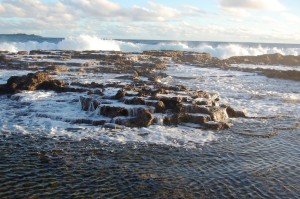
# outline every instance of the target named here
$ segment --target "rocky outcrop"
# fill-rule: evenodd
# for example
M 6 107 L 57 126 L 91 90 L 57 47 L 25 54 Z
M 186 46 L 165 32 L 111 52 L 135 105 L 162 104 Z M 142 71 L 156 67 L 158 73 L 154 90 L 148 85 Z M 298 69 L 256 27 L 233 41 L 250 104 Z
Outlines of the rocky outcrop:
M 206 53 L 187 52 L 185 52 L 181 55 L 177 55 L 179 56 L 174 57 L 174 59 L 176 62 L 189 63 L 196 63 L 196 64 L 200 63 L 204 63 L 208 62 L 212 60 L 212 56 L 211 58 L 210 54 Z
M 210 93 L 203 91 L 191 91 L 182 86 L 163 86 L 158 85 L 155 87 L 146 89 L 144 84 L 139 85 L 137 83 L 134 88 L 128 85 L 117 91 L 115 95 L 109 97 L 107 96 L 84 96 L 80 97 L 81 106 L 82 110 L 89 111 L 93 111 L 100 115 L 107 117 L 109 122 L 129 127 L 145 127 L 153 124 L 168 125 L 176 125 L 184 123 L 193 123 L 197 125 L 201 128 L 217 130 L 225 129 L 230 127 L 229 120 L 230 117 L 245 117 L 243 113 L 225 105 L 219 106 L 220 96 L 215 93 Z M 207 104 L 199 103 L 199 98 L 200 96 L 203 102 L 205 100 L 211 102 Z
M 300 56 L 286 55 L 282 55 L 278 53 L 274 54 L 269 54 L 254 56 L 239 56 L 231 57 L 227 59 L 223 60 L 228 64 L 245 64 L 264 65 L 276 65 L 295 66 L 300 66 Z
M 246 117 L 245 113 L 242 111 L 240 111 L 234 110 L 232 107 L 224 105 L 222 107 L 226 109 L 226 112 L 229 117 L 233 118 L 242 117 Z
M 20 76 L 12 76 L 8 79 L 6 84 L 0 85 L 0 94 L 13 94 L 19 92 L 23 90 L 31 91 L 38 90 L 52 90 L 58 92 L 73 92 L 86 91 L 81 89 L 76 89 L 65 87 L 65 83 L 62 81 L 51 78 L 47 73 L 41 72 L 37 72 L 35 73 L 30 73 L 26 75 Z
M 220 61 L 219 59 L 211 57 L 210 54 L 206 53 L 191 52 L 183 51 L 161 50 L 163 51 L 156 50 L 152 50 L 150 51 L 144 51 L 143 54 L 149 55 L 157 57 L 168 57 L 172 58 L 173 61 L 180 63 L 187 63 L 200 64 L 207 63 L 211 64 L 212 62 L 216 63 Z
M 260 70 L 262 74 L 268 77 L 273 78 L 287 79 L 289 80 L 300 81 L 300 71 L 292 70 L 288 71 L 284 71 L 268 69 L 263 69 L 261 70 Z
M 0 56 L 0 61 L 8 68 L 37 70 L 43 69 L 50 73 L 41 72 L 33 73 L 22 76 L 12 76 L 5 85 L 0 85 L 0 94 L 13 94 L 23 90 L 52 90 L 58 92 L 78 92 L 87 91 L 80 97 L 81 109 L 85 111 L 93 112 L 93 116 L 100 116 L 100 117 L 72 119 L 67 122 L 94 125 L 101 125 L 105 128 L 111 128 L 115 129 L 125 127 L 146 127 L 153 124 L 162 125 L 177 125 L 191 123 L 198 128 L 218 130 L 224 129 L 230 127 L 230 118 L 239 117 L 245 117 L 244 113 L 224 105 L 220 106 L 220 97 L 218 94 L 199 90 L 191 90 L 183 85 L 168 85 L 160 83 L 161 79 L 168 76 L 165 72 L 169 63 L 191 64 L 195 66 L 203 66 L 222 65 L 220 60 L 212 57 L 206 53 L 189 52 L 179 51 L 146 51 L 142 53 L 131 54 L 120 52 L 112 52 L 90 51 L 81 52 L 75 51 L 43 51 L 38 50 L 30 52 L 28 57 L 26 52 L 10 55 L 4 54 Z M 72 74 L 77 75 L 98 73 L 102 74 L 109 73 L 117 81 L 112 81 L 104 83 L 98 83 L 94 82 L 90 83 L 72 82 L 68 86 L 65 82 L 50 77 L 49 74 L 54 74 L 58 75 L 63 72 L 72 72 Z M 86 62 L 82 60 L 78 61 L 73 59 L 85 59 Z

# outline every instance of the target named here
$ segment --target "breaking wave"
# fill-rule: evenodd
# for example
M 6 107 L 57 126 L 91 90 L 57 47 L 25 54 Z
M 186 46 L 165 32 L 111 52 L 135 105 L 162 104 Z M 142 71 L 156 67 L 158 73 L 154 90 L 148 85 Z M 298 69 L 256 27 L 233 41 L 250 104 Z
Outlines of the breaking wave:
M 13 52 L 24 50 L 28 51 L 40 49 L 43 50 L 98 50 L 114 51 L 137 52 L 141 52 L 145 50 L 177 50 L 201 52 L 205 52 L 222 59 L 228 58 L 233 56 L 256 55 L 278 53 L 285 55 L 300 55 L 300 45 L 275 44 L 231 43 L 203 42 L 168 41 L 161 41 L 117 40 L 106 40 L 96 36 L 82 35 L 75 37 L 68 37 L 56 43 L 47 41 L 39 42 L 35 41 L 19 42 L 0 42 L 0 50 L 7 50 Z

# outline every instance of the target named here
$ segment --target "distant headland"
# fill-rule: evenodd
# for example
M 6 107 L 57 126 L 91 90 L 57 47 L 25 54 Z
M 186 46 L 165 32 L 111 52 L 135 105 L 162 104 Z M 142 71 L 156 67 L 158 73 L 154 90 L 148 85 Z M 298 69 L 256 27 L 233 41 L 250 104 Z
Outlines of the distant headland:
M 60 41 L 64 39 L 62 38 L 57 38 L 45 37 L 38 35 L 32 34 L 18 33 L 16 34 L 0 34 L 0 42 L 22 42 L 33 41 L 42 42 L 43 40 L 54 41 Z

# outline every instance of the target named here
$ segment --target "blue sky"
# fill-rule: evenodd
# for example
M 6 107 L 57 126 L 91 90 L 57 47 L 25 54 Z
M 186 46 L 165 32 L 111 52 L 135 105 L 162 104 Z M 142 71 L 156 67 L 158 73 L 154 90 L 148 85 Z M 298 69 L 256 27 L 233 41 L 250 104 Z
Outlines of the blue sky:
M 140 0 L 138 1 L 128 0 L 27 0 L 0 0 L 0 33 L 22 33 L 37 34 L 45 36 L 60 37 L 75 36 L 81 34 L 94 35 L 106 38 L 135 39 L 156 39 L 218 41 L 266 42 L 293 43 L 300 43 L 300 1 L 294 0 L 187 0 L 183 1 L 177 0 Z

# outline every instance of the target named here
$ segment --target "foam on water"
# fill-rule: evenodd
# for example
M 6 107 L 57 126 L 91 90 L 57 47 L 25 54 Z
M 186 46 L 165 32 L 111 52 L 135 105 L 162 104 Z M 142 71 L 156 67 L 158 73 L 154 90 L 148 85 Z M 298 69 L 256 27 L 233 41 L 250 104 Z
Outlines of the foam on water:
M 276 66 L 270 65 L 261 65 L 245 64 L 232 64 L 229 66 L 238 68 L 255 69 L 270 69 L 274 70 L 289 71 L 293 70 L 298 71 L 300 71 L 300 67 L 296 66 L 286 66 L 274 65 Z
M 102 142 L 115 142 L 123 144 L 130 143 L 156 144 L 161 145 L 167 145 L 177 147 L 195 148 L 201 146 L 206 143 L 217 139 L 216 135 L 212 132 L 182 126 L 180 127 L 166 127 L 158 125 L 154 125 L 148 128 L 125 128 L 118 130 L 110 129 L 106 129 L 101 126 L 94 126 L 69 122 L 73 120 L 87 119 L 94 120 L 110 119 L 94 113 L 95 112 L 85 112 L 80 109 L 80 105 L 78 101 L 80 94 L 76 93 L 59 93 L 39 91 L 31 91 L 16 94 L 9 99 L 5 96 L 1 96 L 0 112 L 1 116 L 0 121 L 1 126 L 0 130 L 0 134 L 11 132 L 25 134 L 38 134 L 54 138 L 61 136 L 71 138 L 75 140 L 90 139 L 98 140 Z
M 173 84 L 184 84 L 191 88 L 219 93 L 221 97 L 221 102 L 229 104 L 235 108 L 246 111 L 248 116 L 259 117 L 275 117 L 288 116 L 292 115 L 299 118 L 300 104 L 299 105 L 300 93 L 300 82 L 269 78 L 262 76 L 260 76 L 254 73 L 235 71 L 225 71 L 220 69 L 193 67 L 195 66 L 175 65 L 173 67 L 169 67 L 167 71 L 169 77 L 162 79 L 162 83 Z M 189 79 L 181 79 L 181 77 L 189 77 L 193 77 Z
M 32 72 L 33 71 L 19 70 L 6 70 L 0 69 L 0 84 L 5 84 L 9 78 L 9 77 L 14 76 L 16 76 L 27 75 L 27 74 Z
M 26 50 L 27 51 L 40 49 L 43 50 L 106 50 L 119 51 L 120 49 L 119 45 L 118 45 L 117 41 L 109 40 L 104 40 L 100 38 L 95 36 L 84 35 L 80 35 L 76 37 L 68 37 L 61 41 L 57 43 L 45 42 L 30 41 L 26 42 L 4 42 L 0 43 L 0 49 L 15 52 L 22 50 Z
M 14 52 L 22 50 L 27 50 L 27 51 L 39 49 L 46 50 L 55 50 L 59 49 L 64 50 L 106 50 L 132 52 L 141 52 L 145 50 L 179 50 L 201 52 L 206 52 L 211 54 L 212 56 L 224 59 L 233 56 L 252 55 L 256 55 L 278 53 L 285 55 L 300 55 L 300 47 L 296 46 L 280 45 L 267 45 L 257 44 L 248 45 L 241 43 L 220 43 L 216 44 L 212 42 L 195 42 L 173 41 L 159 41 L 154 43 L 150 41 L 149 42 L 110 40 L 101 39 L 100 37 L 87 35 L 80 35 L 76 37 L 68 37 L 57 43 L 53 43 L 45 41 L 43 42 L 30 41 L 26 42 L 0 42 L 0 49 Z

